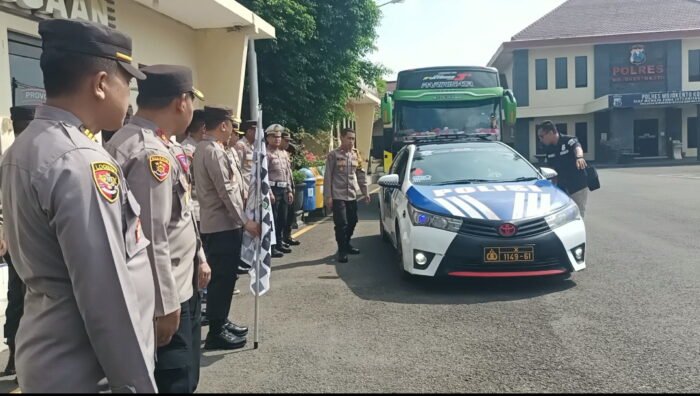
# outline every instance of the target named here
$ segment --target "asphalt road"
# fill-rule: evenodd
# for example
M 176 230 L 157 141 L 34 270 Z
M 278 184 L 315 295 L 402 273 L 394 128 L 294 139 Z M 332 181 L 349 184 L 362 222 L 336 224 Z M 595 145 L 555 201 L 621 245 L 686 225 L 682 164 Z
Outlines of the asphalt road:
M 332 222 L 322 223 L 301 236 L 303 244 L 292 254 L 273 263 L 272 290 L 261 299 L 260 349 L 252 350 L 252 329 L 248 348 L 232 352 L 205 352 L 199 392 L 692 392 L 700 389 L 700 166 L 600 170 L 603 188 L 591 194 L 587 211 L 588 269 L 563 282 L 550 279 L 462 280 L 415 282 L 401 281 L 390 248 L 378 236 L 378 206 L 376 200 L 368 207 L 363 207 L 355 244 L 363 253 L 346 264 L 336 264 Z M 254 304 L 245 276 L 238 286 L 243 293 L 234 300 L 233 320 L 252 326 Z

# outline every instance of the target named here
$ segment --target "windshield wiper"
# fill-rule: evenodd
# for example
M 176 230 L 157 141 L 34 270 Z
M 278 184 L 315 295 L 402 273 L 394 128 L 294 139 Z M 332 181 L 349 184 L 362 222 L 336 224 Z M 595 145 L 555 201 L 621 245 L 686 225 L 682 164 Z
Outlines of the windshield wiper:
M 539 178 L 537 177 L 518 177 L 520 178 L 515 178 L 517 179 L 502 181 L 505 182 L 521 182 L 539 180 Z
M 462 179 L 460 180 L 455 180 L 443 182 L 435 184 L 436 185 L 443 185 L 458 184 L 462 184 L 483 183 L 494 183 L 499 182 L 498 180 L 478 179 Z

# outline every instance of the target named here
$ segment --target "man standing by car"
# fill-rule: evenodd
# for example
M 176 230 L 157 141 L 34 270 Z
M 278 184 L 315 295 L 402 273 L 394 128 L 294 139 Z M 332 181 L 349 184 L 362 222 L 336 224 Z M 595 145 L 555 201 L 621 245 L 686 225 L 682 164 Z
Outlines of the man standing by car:
M 538 138 L 545 147 L 546 153 L 546 163 L 552 167 L 558 174 L 558 186 L 564 190 L 578 205 L 582 217 L 584 217 L 588 194 L 588 188 L 586 172 L 587 164 L 584 158 L 583 148 L 576 137 L 569 136 L 560 134 L 554 124 L 550 121 L 545 121 L 538 128 Z
M 355 142 L 355 131 L 347 127 L 341 133 L 341 146 L 327 155 L 324 178 L 328 188 L 324 188 L 324 197 L 327 206 L 333 210 L 336 240 L 338 245 L 338 261 L 345 264 L 348 260 L 348 254 L 356 255 L 361 252 L 352 246 L 350 241 L 358 220 L 357 211 L 357 194 L 358 184 L 366 203 L 370 203 L 370 197 L 368 193 L 366 175 L 359 152 L 354 148 Z

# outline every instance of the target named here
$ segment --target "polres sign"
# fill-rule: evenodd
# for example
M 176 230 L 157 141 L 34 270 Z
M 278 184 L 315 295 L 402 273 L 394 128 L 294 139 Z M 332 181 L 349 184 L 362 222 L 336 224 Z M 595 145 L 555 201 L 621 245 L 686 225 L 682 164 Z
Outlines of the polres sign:
M 674 92 L 661 92 L 638 94 L 618 94 L 609 96 L 609 108 L 628 108 L 642 106 L 665 106 L 672 105 L 695 104 L 700 104 L 700 91 L 678 91 Z
M 90 21 L 116 28 L 115 7 L 115 0 L 0 0 L 0 10 L 12 13 L 21 16 L 33 19 L 47 19 L 56 18 L 79 19 Z

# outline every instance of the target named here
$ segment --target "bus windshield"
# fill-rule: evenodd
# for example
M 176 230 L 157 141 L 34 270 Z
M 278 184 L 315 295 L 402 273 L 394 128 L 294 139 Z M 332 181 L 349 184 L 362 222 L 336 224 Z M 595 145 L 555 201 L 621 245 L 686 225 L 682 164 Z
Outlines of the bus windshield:
M 475 133 L 488 133 L 500 137 L 500 103 L 494 99 L 487 102 L 421 103 L 413 102 L 403 102 L 398 105 L 398 125 L 397 138 L 412 136 Z

